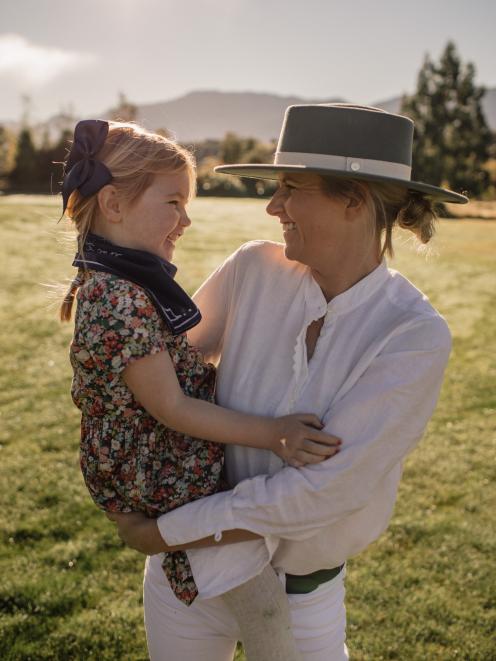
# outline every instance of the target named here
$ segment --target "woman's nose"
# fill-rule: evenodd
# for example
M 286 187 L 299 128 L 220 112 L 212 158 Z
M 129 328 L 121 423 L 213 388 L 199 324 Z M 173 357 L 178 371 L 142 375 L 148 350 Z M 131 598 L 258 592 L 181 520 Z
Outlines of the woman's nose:
M 266 212 L 270 215 L 277 216 L 281 212 L 283 208 L 284 198 L 283 191 L 279 188 L 273 195 L 266 208 Z

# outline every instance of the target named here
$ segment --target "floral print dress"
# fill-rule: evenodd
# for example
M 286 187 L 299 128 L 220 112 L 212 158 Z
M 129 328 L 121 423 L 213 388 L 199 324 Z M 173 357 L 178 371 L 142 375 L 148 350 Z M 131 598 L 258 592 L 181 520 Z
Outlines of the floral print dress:
M 184 393 L 189 396 L 214 402 L 215 370 L 213 365 L 205 363 L 200 352 L 188 344 L 185 334 L 175 336 L 170 333 L 147 295 L 138 285 L 104 272 L 88 271 L 85 281 L 78 291 L 74 336 L 69 353 L 74 373 L 71 392 L 74 403 L 82 411 L 81 426 L 80 463 L 86 485 L 97 505 L 104 510 L 118 512 L 142 511 L 152 518 L 191 501 L 222 489 L 223 445 L 189 437 L 168 428 L 156 421 L 133 396 L 121 375 L 126 365 L 144 356 L 168 351 L 175 367 L 178 380 Z M 176 596 L 189 605 L 197 594 L 186 552 L 165 553 L 162 565 Z

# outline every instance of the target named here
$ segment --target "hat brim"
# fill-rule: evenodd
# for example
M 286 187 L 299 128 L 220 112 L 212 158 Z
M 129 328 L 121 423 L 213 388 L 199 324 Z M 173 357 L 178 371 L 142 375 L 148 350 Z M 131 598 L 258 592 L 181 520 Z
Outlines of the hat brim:
M 266 164 L 234 164 L 214 167 L 215 172 L 243 177 L 271 180 L 277 180 L 283 172 L 300 173 L 316 173 L 325 176 L 332 176 L 377 182 L 392 183 L 412 191 L 421 192 L 437 202 L 464 204 L 469 201 L 467 197 L 461 194 L 445 189 L 420 182 L 363 173 L 320 168 L 302 165 Z

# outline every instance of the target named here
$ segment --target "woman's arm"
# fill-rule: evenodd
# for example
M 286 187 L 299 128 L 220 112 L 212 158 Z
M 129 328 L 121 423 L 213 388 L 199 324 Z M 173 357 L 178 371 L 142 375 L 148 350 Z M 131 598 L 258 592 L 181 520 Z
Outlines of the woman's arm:
M 362 375 L 329 409 L 327 428 L 329 432 L 346 437 L 345 447 L 335 459 L 298 470 L 286 468 L 271 476 L 263 475 L 244 480 L 231 491 L 219 493 L 190 503 L 160 517 L 158 523 L 161 534 L 169 544 L 180 544 L 206 537 L 218 531 L 246 529 L 264 536 L 273 535 L 288 539 L 301 540 L 313 535 L 322 527 L 330 525 L 362 509 L 372 501 L 378 486 L 388 473 L 410 452 L 421 437 L 435 407 L 450 349 L 449 331 L 443 321 L 439 319 L 421 326 L 412 327 L 390 342 L 386 350 L 373 361 Z M 396 494 L 391 493 L 392 505 Z
M 321 431 L 322 423 L 312 414 L 300 414 L 278 418 L 266 418 L 246 414 L 223 408 L 211 403 L 184 395 L 180 387 L 172 361 L 166 350 L 159 353 L 146 356 L 129 364 L 121 374 L 135 397 L 154 418 L 164 425 L 191 436 L 225 444 L 235 444 L 271 450 L 286 461 L 300 465 L 319 462 L 338 453 L 340 440 Z

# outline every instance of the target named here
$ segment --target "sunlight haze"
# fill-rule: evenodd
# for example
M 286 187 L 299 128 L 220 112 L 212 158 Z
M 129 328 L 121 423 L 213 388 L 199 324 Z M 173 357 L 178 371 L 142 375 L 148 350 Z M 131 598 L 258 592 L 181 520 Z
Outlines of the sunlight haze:
M 32 119 L 44 119 L 70 107 L 76 115 L 98 113 L 114 105 L 120 91 L 136 104 L 170 100 L 193 90 L 256 91 L 313 98 L 339 97 L 362 104 L 376 102 L 413 90 L 417 73 L 426 52 L 436 59 L 450 38 L 456 43 L 463 61 L 472 61 L 476 65 L 478 82 L 489 87 L 496 85 L 494 33 L 496 22 L 496 3 L 487 0 L 439 2 L 420 0 L 412 4 L 384 0 L 374 3 L 359 0 L 350 4 L 331 0 L 308 0 L 304 3 L 273 0 L 88 0 L 78 3 L 68 0 L 20 0 L 0 5 L 0 82 L 2 89 L 0 120 L 18 120 L 23 110 L 22 95 L 30 96 Z

